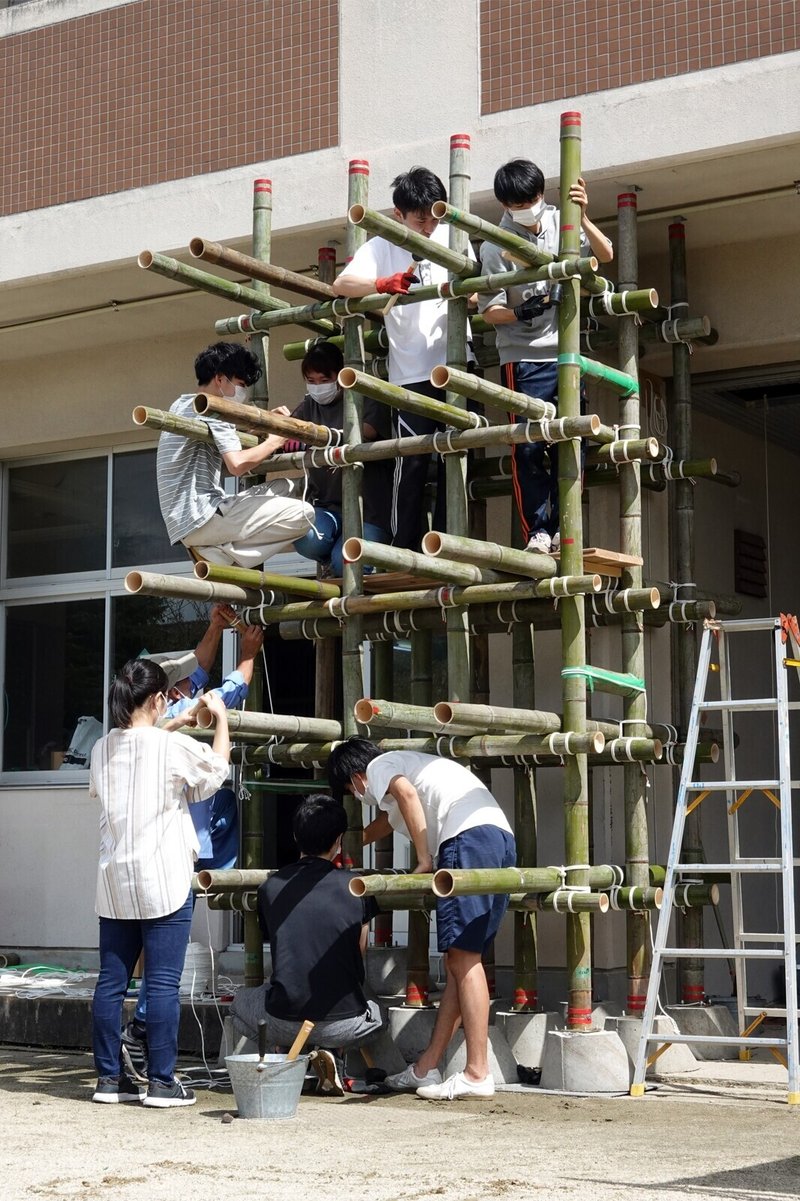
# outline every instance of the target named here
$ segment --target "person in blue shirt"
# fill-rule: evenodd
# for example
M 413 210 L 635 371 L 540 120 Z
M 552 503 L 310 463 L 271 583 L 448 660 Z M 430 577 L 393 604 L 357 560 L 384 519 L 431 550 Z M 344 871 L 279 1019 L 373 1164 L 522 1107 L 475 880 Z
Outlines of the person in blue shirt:
M 170 684 L 164 729 L 177 728 L 192 723 L 192 711 L 200 694 L 206 689 L 210 679 L 209 671 L 216 658 L 223 630 L 239 621 L 235 612 L 229 605 L 217 604 L 212 607 L 208 628 L 194 651 L 147 656 L 161 663 Z M 224 787 L 207 800 L 189 806 L 199 845 L 195 871 L 225 869 L 235 866 L 238 857 L 239 825 L 236 795 L 230 787 Z M 254 661 L 263 644 L 263 632 L 259 627 L 242 626 L 239 662 L 236 670 L 228 674 L 214 691 L 220 695 L 227 709 L 241 708 L 245 702 L 254 671 Z M 142 977 L 133 1020 L 123 1030 L 123 1055 L 128 1071 L 136 1078 L 146 1078 L 147 1065 L 146 1030 L 147 988 L 146 970 Z

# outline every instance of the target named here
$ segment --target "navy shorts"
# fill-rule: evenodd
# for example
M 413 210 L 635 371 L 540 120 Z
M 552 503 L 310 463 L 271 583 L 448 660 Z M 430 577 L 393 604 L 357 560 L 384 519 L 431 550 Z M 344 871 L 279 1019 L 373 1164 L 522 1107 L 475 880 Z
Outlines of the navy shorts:
M 452 948 L 481 953 L 495 936 L 509 903 L 508 895 L 456 896 L 438 899 L 436 904 L 438 949 L 442 953 Z M 480 868 L 503 868 L 516 866 L 516 849 L 513 835 L 496 826 L 482 825 L 469 829 L 441 843 L 437 857 L 437 869 Z

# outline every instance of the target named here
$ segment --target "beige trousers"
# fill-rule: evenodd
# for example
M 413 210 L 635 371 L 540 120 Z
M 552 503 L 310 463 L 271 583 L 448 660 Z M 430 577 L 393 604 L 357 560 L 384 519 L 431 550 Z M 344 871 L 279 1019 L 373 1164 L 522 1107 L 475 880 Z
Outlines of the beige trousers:
M 310 528 L 314 517 L 314 507 L 288 494 L 289 482 L 281 479 L 259 485 L 221 501 L 218 513 L 202 526 L 190 532 L 181 542 L 211 563 L 258 569 L 265 560 L 287 549 Z

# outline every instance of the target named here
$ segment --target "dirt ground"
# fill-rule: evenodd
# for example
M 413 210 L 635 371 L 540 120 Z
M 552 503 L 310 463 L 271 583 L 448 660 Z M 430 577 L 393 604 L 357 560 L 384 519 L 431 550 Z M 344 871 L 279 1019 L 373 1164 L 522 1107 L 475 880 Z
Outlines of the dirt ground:
M 714 1087 L 709 1081 L 657 1089 L 638 1101 L 624 1098 L 593 1099 L 513 1092 L 499 1094 L 490 1102 L 428 1103 L 414 1097 L 302 1099 L 297 1118 L 291 1122 L 221 1121 L 236 1108 L 231 1092 L 202 1091 L 193 1108 L 164 1111 L 89 1103 L 94 1077 L 89 1055 L 0 1048 L 0 1153 L 2 1201 L 34 1198 L 130 1201 L 223 1196 L 242 1201 L 287 1201 L 294 1198 L 339 1201 L 344 1197 L 384 1201 L 464 1201 L 554 1199 L 561 1201 L 632 1201 L 652 1197 L 779 1201 L 800 1195 L 800 1112 L 787 1108 L 781 1088 Z

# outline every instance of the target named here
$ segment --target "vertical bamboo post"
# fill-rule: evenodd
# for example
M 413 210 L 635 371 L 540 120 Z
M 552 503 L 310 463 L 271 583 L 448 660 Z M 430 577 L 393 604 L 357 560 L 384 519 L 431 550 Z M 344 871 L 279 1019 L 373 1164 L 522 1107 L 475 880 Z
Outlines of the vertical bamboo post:
M 561 554 L 561 571 L 565 576 L 583 572 L 583 545 L 580 441 L 570 440 L 559 446 L 559 491 Z M 578 279 L 564 281 L 558 320 L 558 408 L 560 418 L 580 415 L 580 303 Z M 567 1027 L 575 1032 L 591 1027 L 591 932 L 588 912 L 566 915 L 568 995 Z M 560 235 L 559 258 L 579 254 L 580 209 L 569 197 L 570 186 L 579 178 L 581 167 L 581 114 L 575 111 L 561 114 L 560 148 Z M 587 757 L 582 754 L 566 758 L 563 775 L 563 789 L 565 828 L 565 860 L 567 864 L 588 864 L 589 845 Z M 560 604 L 563 667 L 583 667 L 586 662 L 585 612 L 583 595 L 563 599 Z M 562 701 L 564 729 L 584 733 L 586 726 L 586 693 L 584 680 L 577 676 L 562 680 Z M 586 870 L 571 870 L 567 876 L 567 884 L 587 885 L 588 879 Z
M 337 640 L 332 638 L 320 638 L 315 643 L 315 715 L 319 717 L 331 718 L 335 717 L 335 685 L 338 644 Z M 320 282 L 332 284 L 335 273 L 335 251 L 333 247 L 326 246 L 318 248 L 318 271 Z
M 246 869 L 262 868 L 265 864 L 264 833 L 264 820 L 262 794 L 246 790 L 243 795 L 242 808 L 242 866 Z M 253 181 L 252 256 L 269 263 L 271 252 L 272 188 L 271 179 L 260 178 Z M 245 913 L 243 919 L 245 985 L 249 987 L 257 986 L 263 982 L 263 939 L 256 913 Z M 253 336 L 252 348 L 261 365 L 262 375 L 254 387 L 253 403 L 263 408 L 268 408 L 269 398 L 268 375 L 269 333 Z M 253 678 L 248 694 L 247 708 L 254 712 L 260 712 L 263 707 L 263 670 L 261 661 L 256 659 Z M 269 286 L 254 278 L 250 284 L 261 294 L 269 296 Z
M 649 849 L 646 804 L 646 778 L 639 763 L 626 763 L 623 770 L 625 828 L 626 884 L 631 887 L 648 887 Z M 626 918 L 628 988 L 626 1007 L 630 1014 L 642 1013 L 645 1005 L 649 967 L 648 912 L 627 911 Z M 642 505 L 640 462 L 620 464 L 620 522 L 621 552 L 633 556 L 642 556 L 641 527 Z M 638 272 L 637 215 L 637 193 L 632 189 L 618 195 L 618 233 L 619 291 L 635 289 Z M 621 630 L 622 670 L 643 679 L 645 667 L 643 613 L 623 613 Z M 633 317 L 619 320 L 619 368 L 638 380 L 638 333 Z M 636 393 L 620 400 L 620 437 L 639 437 L 640 413 L 640 396 Z M 632 736 L 643 733 L 647 703 L 645 693 L 623 699 L 623 717 L 628 722 L 641 722 L 642 726 L 626 726 L 625 733 Z M 635 566 L 623 570 L 622 588 L 642 588 L 642 567 Z
M 693 486 L 691 480 L 676 480 L 671 486 L 671 519 L 673 579 L 682 585 L 694 582 L 694 505 Z M 677 459 L 690 457 L 692 431 L 690 361 L 688 345 L 680 341 L 672 346 L 672 402 L 670 406 L 670 443 Z M 671 630 L 673 674 L 673 707 L 679 727 L 685 731 L 688 726 L 697 667 L 696 636 L 693 627 L 673 624 Z M 677 217 L 669 226 L 669 246 L 671 301 L 671 316 L 688 315 L 688 292 L 685 247 L 685 220 Z M 688 958 L 681 961 L 681 1001 L 686 1004 L 701 1003 L 705 996 L 703 962 L 698 958 Z M 685 820 L 682 855 L 684 862 L 702 862 L 701 811 L 699 806 Z M 685 946 L 700 948 L 703 944 L 703 909 L 688 909 L 682 917 L 682 941 Z M 683 588 L 678 595 L 680 599 L 692 598 L 692 593 Z
M 411 910 L 408 915 L 408 937 L 405 1005 L 411 1007 L 423 1007 L 429 1004 L 429 942 L 430 928 L 429 915 L 423 910 Z M 429 706 L 433 700 L 432 633 L 429 629 L 411 632 L 410 639 L 411 650 L 410 687 L 412 704 Z M 411 855 L 412 867 L 416 861 L 412 846 Z
M 380 697 L 394 697 L 394 643 L 389 640 L 371 643 L 373 671 L 373 689 L 370 695 Z M 393 936 L 393 913 L 389 910 L 376 915 L 373 925 L 374 946 L 387 947 L 392 946 Z M 377 871 L 382 872 L 389 870 L 393 867 L 393 836 L 389 835 L 375 843 L 374 865 Z
M 363 618 L 354 615 L 345 623 L 342 637 L 343 729 L 346 737 L 357 733 L 353 707 L 363 694 Z M 363 537 L 363 516 L 362 493 L 363 466 L 357 465 L 343 472 L 342 487 L 342 518 L 344 538 Z M 343 860 L 347 866 L 363 863 L 361 803 L 347 795 L 345 802 L 348 813 L 348 830 L 343 840 Z M 363 318 L 357 316 L 344 319 L 344 364 L 360 371 L 364 370 L 363 331 Z M 346 444 L 362 443 L 363 397 L 349 389 L 344 392 L 343 419 L 343 439 Z M 362 159 L 350 160 L 348 175 L 348 209 L 355 204 L 368 205 L 369 162 Z M 344 561 L 342 595 L 347 597 L 362 592 L 363 566 L 361 562 L 352 563 Z M 365 231 L 352 223 L 347 224 L 347 261 L 351 259 L 366 237 Z
M 448 680 L 449 700 L 468 700 L 471 692 L 470 646 L 467 612 L 462 608 L 448 610 L 446 615 Z M 460 536 L 468 536 L 468 510 L 466 484 L 467 455 L 464 451 L 446 455 L 447 532 Z M 450 156 L 449 203 L 465 212 L 469 207 L 470 176 L 469 172 L 470 138 L 468 134 L 453 134 L 450 140 Z M 466 367 L 467 299 L 461 298 L 448 301 L 447 338 L 447 365 L 463 371 Z M 467 253 L 468 234 L 451 224 L 449 234 L 450 249 Z M 450 404 L 465 408 L 464 397 L 449 392 L 446 398 Z

